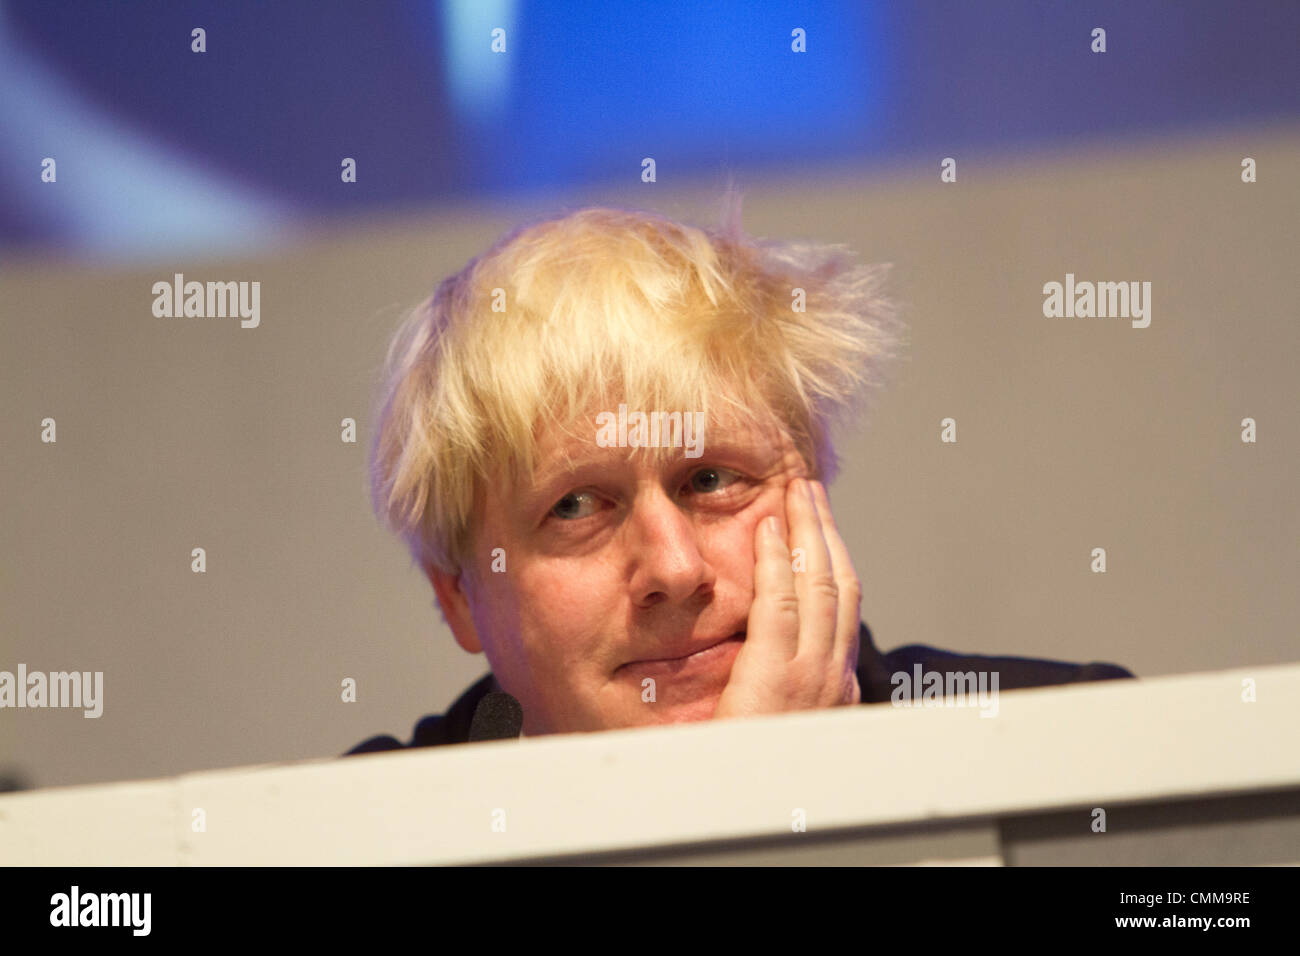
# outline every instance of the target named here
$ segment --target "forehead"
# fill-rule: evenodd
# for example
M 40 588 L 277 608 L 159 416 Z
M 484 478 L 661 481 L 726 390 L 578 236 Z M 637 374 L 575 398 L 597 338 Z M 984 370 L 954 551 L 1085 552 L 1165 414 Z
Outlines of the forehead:
M 788 438 L 776 421 L 757 415 L 742 415 L 730 409 L 716 409 L 706 418 L 691 412 L 681 412 L 681 444 L 670 445 L 670 432 L 664 419 L 659 420 L 662 427 L 651 433 L 660 437 L 659 446 L 639 448 L 626 444 L 612 444 L 597 439 L 602 433 L 595 412 L 577 419 L 568 425 L 543 431 L 538 437 L 537 467 L 531 481 L 533 485 L 592 466 L 617 466 L 636 463 L 661 468 L 672 467 L 683 462 L 701 462 L 720 455 L 745 454 L 765 456 L 780 453 L 789 446 Z M 617 432 L 630 437 L 637 429 L 636 410 L 628 410 L 625 417 L 611 411 L 604 421 L 606 438 Z

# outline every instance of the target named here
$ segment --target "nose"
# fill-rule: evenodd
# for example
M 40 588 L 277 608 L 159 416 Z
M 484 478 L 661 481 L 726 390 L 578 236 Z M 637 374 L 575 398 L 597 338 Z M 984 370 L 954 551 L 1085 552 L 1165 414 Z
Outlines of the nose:
M 646 607 L 665 602 L 672 604 L 684 603 L 697 594 L 712 591 L 717 574 L 700 551 L 697 528 L 691 517 L 658 486 L 645 486 L 637 496 L 625 525 L 632 571 L 630 583 L 633 599 L 637 606 Z

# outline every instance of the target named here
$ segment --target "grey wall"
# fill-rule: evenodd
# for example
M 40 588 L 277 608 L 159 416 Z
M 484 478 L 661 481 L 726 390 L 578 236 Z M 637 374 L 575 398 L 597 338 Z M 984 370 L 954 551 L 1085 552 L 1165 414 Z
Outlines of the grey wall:
M 860 430 L 845 440 L 832 503 L 865 588 L 864 615 L 883 649 L 917 641 L 957 650 L 1120 662 L 1144 677 L 1298 660 L 1297 361 L 1295 266 L 1300 135 L 1293 129 L 1243 127 L 1207 140 L 1135 140 L 1098 153 L 960 155 L 958 183 L 940 184 L 937 155 L 869 175 L 818 169 L 794 181 L 746 182 L 746 226 L 753 235 L 843 240 L 869 260 L 895 262 L 894 291 L 906 304 L 912 350 Z M 38 787 L 155 776 L 199 769 L 334 755 L 378 731 L 406 738 L 419 715 L 443 710 L 487 665 L 457 648 L 434 608 L 431 588 L 368 511 L 364 469 L 374 377 L 399 314 L 519 219 L 594 203 L 625 203 L 710 223 L 720 184 L 669 185 L 549 197 L 529 206 L 441 209 L 382 222 L 341 223 L 277 254 L 217 261 L 184 257 L 122 272 L 9 258 L 0 274 L 3 344 L 0 354 L 0 669 L 104 671 L 104 716 L 57 710 L 0 710 L 0 763 Z M 235 320 L 153 318 L 150 286 L 180 270 L 190 278 L 260 280 L 262 326 L 244 331 Z M 1045 319 L 1041 287 L 1070 271 L 1080 280 L 1152 282 L 1152 326 L 1134 330 L 1125 319 Z M 351 415 L 361 426 L 357 445 L 340 442 L 339 421 Z M 1241 157 L 1259 161 L 1259 183 L 1240 183 Z M 958 444 L 939 442 L 939 421 L 957 419 Z M 1090 572 L 1091 548 L 1107 548 L 1108 573 Z M 1257 419 L 1259 443 L 1242 444 L 1239 422 Z M 39 441 L 44 417 L 57 419 L 57 445 Z M 359 701 L 340 702 L 342 678 L 358 680 Z M 190 549 L 204 547 L 207 573 L 190 572 Z

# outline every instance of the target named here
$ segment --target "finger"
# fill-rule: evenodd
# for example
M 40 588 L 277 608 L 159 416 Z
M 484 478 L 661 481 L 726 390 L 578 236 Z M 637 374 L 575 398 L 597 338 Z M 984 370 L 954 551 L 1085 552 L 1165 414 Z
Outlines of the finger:
M 760 519 L 755 532 L 755 595 L 750 611 L 744 657 L 751 660 L 757 656 L 780 664 L 792 659 L 798 651 L 799 620 L 799 606 L 786 538 L 785 525 L 778 516 Z M 776 524 L 774 531 L 770 522 Z
M 822 522 L 823 536 L 830 554 L 839 593 L 839 611 L 837 620 L 836 661 L 846 661 L 848 669 L 856 670 L 859 652 L 861 615 L 861 586 L 848 550 L 839 533 L 831 511 L 828 495 L 822 483 L 816 481 L 813 485 L 814 496 Z
M 830 660 L 834 651 L 838 616 L 838 591 L 828 550 L 810 483 L 803 479 L 796 479 L 789 484 L 787 492 L 787 513 L 791 529 L 792 563 L 794 568 L 803 568 L 795 573 L 795 588 L 799 598 L 799 654 L 811 660 Z

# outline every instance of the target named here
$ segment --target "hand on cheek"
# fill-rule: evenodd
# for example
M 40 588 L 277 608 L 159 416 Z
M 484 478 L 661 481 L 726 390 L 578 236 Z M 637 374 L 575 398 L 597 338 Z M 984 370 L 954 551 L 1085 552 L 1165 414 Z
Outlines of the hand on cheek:
M 784 520 L 775 531 L 770 528 L 771 517 L 760 521 L 756 530 L 755 594 L 748 621 L 747 635 L 714 715 L 715 719 L 859 704 L 862 698 L 856 674 L 859 630 L 860 586 L 846 549 L 834 525 L 825 491 L 821 484 L 795 478 L 786 487 Z

